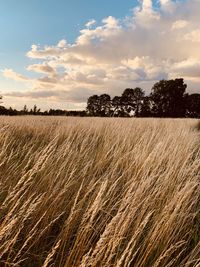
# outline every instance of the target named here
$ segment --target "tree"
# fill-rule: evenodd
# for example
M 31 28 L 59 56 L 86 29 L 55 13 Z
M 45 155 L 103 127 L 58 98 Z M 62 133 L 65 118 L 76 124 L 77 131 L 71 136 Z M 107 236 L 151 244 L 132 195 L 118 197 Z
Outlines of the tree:
M 122 97 L 118 96 L 115 96 L 112 100 L 112 108 L 113 106 L 112 115 L 114 117 L 124 117 L 126 113 L 125 114 L 124 107 L 122 101 Z
M 24 105 L 24 107 L 22 111 L 22 112 L 24 115 L 28 114 L 28 110 L 27 105 Z
M 0 106 L 0 115 L 8 115 L 9 111 L 8 113 L 8 109 L 4 108 L 6 107 Z
M 187 95 L 186 98 L 186 116 L 189 117 L 196 118 L 200 118 L 200 94 L 190 94 L 192 95 Z
M 8 115 L 8 111 L 5 107 L 0 105 L 0 115 Z M 2 96 L 0 96 L 0 100 L 2 99 Z M 1 100 L 0 103 L 2 103 L 2 102 Z
M 144 97 L 142 102 L 140 111 L 138 115 L 140 117 L 150 117 L 151 115 L 151 100 L 149 96 L 145 96 L 147 97 Z
M 184 117 L 185 115 L 185 91 L 187 87 L 187 86 L 182 78 L 178 79 L 172 80 L 162 80 L 156 83 L 153 87 L 150 96 L 152 102 L 152 106 L 151 111 L 152 111 L 152 115 L 158 117 Z
M 100 115 L 102 116 L 106 116 L 106 117 L 110 116 L 111 108 L 111 99 L 110 95 L 106 94 L 103 94 L 99 96 L 100 106 Z
M 0 100 L 0 104 L 4 102 L 1 101 L 1 99 L 4 97 L 0 95 Z
M 18 115 L 19 112 L 15 109 L 14 110 L 11 106 L 8 110 L 8 115 L 10 116 L 14 116 Z
M 94 96 L 90 96 L 87 101 L 87 103 L 86 112 L 91 116 L 100 116 L 101 106 L 100 99 L 98 95 L 92 95 Z
M 122 94 L 122 103 L 124 107 L 126 112 L 130 115 L 133 115 L 137 117 L 139 114 L 141 109 L 142 101 L 144 97 L 144 92 L 141 88 L 137 87 L 133 89 L 129 88 L 125 89 L 123 93 Z
M 40 113 L 40 109 L 38 109 L 36 104 L 35 104 L 32 111 L 33 115 L 38 115 Z

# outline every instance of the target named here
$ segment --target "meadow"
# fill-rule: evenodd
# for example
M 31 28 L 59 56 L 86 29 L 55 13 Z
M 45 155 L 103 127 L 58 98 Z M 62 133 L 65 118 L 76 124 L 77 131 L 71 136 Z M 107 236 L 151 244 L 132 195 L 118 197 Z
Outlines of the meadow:
M 69 267 L 184 267 L 200 266 L 200 133 L 197 120 L 187 119 L 88 118 L 24 116 L 25 117 L 0 117 L 0 266 Z

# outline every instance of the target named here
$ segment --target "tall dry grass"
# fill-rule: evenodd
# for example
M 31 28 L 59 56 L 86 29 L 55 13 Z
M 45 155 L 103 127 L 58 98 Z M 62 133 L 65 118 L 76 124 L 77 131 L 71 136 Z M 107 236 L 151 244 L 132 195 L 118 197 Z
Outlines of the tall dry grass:
M 25 266 L 106 267 L 114 266 L 119 267 L 160 267 L 181 266 L 188 267 L 200 265 L 200 135 L 195 126 L 198 122 L 194 120 L 125 119 L 61 118 L 27 117 L 11 118 L 0 117 L 0 266 Z

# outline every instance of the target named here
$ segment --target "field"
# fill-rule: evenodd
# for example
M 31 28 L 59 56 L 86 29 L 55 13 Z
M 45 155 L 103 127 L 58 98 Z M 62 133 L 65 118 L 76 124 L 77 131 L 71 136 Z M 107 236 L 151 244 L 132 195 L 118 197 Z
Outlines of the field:
M 197 126 L 197 120 L 174 119 L 128 119 L 96 118 L 71 118 L 29 117 L 0 117 L 0 266 L 22 266 L 95 267 L 155 267 L 200 266 L 200 133 Z

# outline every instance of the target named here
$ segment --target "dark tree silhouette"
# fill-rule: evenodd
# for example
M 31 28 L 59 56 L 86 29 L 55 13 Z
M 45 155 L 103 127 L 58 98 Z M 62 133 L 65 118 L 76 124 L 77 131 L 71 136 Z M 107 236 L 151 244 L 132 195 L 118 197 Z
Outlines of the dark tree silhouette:
M 152 103 L 152 115 L 158 117 L 184 117 L 185 115 L 185 91 L 187 87 L 186 83 L 185 85 L 183 78 L 179 79 L 171 80 L 162 80 L 158 82 L 153 86 L 152 91 L 150 95 Z
M 120 96 L 115 96 L 112 100 L 112 108 L 113 106 L 112 115 L 114 117 L 124 117 L 126 116 L 126 112 L 124 111 L 124 107 L 122 101 L 122 97 Z
M 40 109 L 38 109 L 36 103 L 33 108 L 33 115 L 39 115 L 40 111 Z
M 111 97 L 107 94 L 103 94 L 99 96 L 98 95 L 94 95 L 88 98 L 86 112 L 91 116 L 101 116 L 105 117 L 106 116 L 110 116 L 111 114 Z
M 92 116 L 99 116 L 100 114 L 101 108 L 100 99 L 98 95 L 94 95 L 92 96 L 91 96 L 88 98 L 86 110 L 89 115 Z
M 24 105 L 24 107 L 22 111 L 22 112 L 24 115 L 28 114 L 28 110 L 27 105 Z
M 125 89 L 123 93 L 122 94 L 122 103 L 124 107 L 126 113 L 130 115 L 138 116 L 140 112 L 142 104 L 142 103 L 144 96 L 144 92 L 141 88 L 137 87 L 133 89 L 129 88 Z
M 0 106 L 0 115 L 9 115 L 9 110 L 2 106 Z
M 14 110 L 11 106 L 8 110 L 8 114 L 6 115 L 14 116 L 19 114 L 19 113 L 15 108 Z
M 190 94 L 192 95 L 187 95 L 186 98 L 186 116 L 189 117 L 196 118 L 200 118 L 200 94 Z
M 140 111 L 138 115 L 140 117 L 150 117 L 151 115 L 151 100 L 149 96 L 145 96 L 147 97 L 144 97 L 142 102 Z
M 103 94 L 99 96 L 100 108 L 100 114 L 98 115 L 102 116 L 106 116 L 107 117 L 111 115 L 111 99 L 110 95 L 106 94 Z
M 8 114 L 8 110 L 4 107 L 1 105 L 0 106 L 0 115 L 7 115 Z M 2 101 L 2 96 L 0 96 L 0 105 L 2 102 L 1 99 Z

